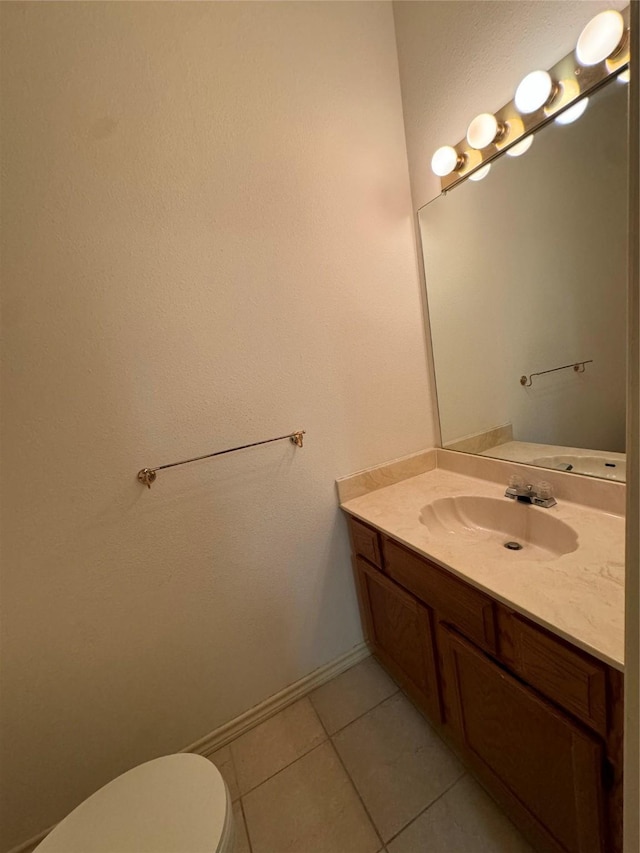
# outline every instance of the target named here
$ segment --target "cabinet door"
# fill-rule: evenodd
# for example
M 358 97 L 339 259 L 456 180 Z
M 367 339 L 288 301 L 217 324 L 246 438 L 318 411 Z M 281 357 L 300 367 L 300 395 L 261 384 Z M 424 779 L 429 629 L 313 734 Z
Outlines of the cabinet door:
M 433 638 L 432 612 L 360 557 L 355 557 L 354 562 L 366 632 L 375 654 L 383 664 L 433 720 L 440 723 L 441 717 Z
M 602 744 L 592 734 L 507 673 L 456 632 L 445 627 L 437 635 L 442 644 L 448 696 L 453 712 L 453 726 L 460 744 L 470 763 L 512 815 L 543 849 L 568 853 L 601 853 L 606 850 L 602 803 Z

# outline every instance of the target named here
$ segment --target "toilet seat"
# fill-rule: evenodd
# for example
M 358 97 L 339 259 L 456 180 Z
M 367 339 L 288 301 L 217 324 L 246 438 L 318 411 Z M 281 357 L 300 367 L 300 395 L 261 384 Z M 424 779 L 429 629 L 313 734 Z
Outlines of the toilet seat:
M 113 780 L 84 801 L 52 830 L 36 849 L 38 853 L 226 853 L 233 848 L 233 821 L 229 791 L 217 768 L 203 756 L 185 753 L 162 757 L 136 767 Z

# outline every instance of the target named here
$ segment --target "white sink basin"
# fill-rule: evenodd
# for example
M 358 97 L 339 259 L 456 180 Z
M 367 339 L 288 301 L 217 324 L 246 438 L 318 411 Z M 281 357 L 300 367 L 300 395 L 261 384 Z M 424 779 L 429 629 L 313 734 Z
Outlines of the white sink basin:
M 624 482 L 626 478 L 626 463 L 605 456 L 591 455 L 576 455 L 566 454 L 542 457 L 533 460 L 530 464 L 560 470 L 570 470 L 576 473 Z
M 466 544 L 483 543 L 491 547 L 491 554 L 496 557 L 503 556 L 512 560 L 550 560 L 575 551 L 578 546 L 578 537 L 573 528 L 553 515 L 551 510 L 517 502 L 508 498 L 501 499 L 476 496 L 460 496 L 438 499 L 426 505 L 421 511 L 420 519 L 433 537 L 453 544 L 456 540 Z M 522 547 L 512 550 L 506 547 L 508 542 Z

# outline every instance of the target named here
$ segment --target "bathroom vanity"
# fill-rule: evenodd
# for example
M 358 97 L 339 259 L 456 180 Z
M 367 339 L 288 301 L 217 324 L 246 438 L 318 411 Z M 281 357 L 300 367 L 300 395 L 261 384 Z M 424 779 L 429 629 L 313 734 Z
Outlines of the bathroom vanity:
M 621 540 L 610 546 L 607 570 L 589 578 L 590 566 L 603 563 L 597 542 L 589 549 L 587 527 L 597 528 L 600 515 L 604 527 L 595 537 L 602 545 L 623 530 L 623 519 L 585 507 L 521 508 L 544 520 L 544 513 L 573 518 L 576 531 L 580 514 L 587 513 L 574 544 L 561 542 L 560 552 L 497 553 L 491 556 L 492 536 L 470 539 L 445 520 L 442 537 L 419 521 L 417 507 L 450 489 L 474 491 L 482 501 L 499 500 L 500 486 L 436 470 L 341 504 L 348 515 L 355 576 L 364 629 L 373 653 L 539 850 L 568 853 L 602 853 L 621 850 L 623 697 L 621 606 Z
M 457 148 L 439 148 L 431 165 L 446 191 L 418 211 L 441 439 L 444 447 L 359 473 L 338 483 L 342 509 L 348 514 L 354 567 L 363 625 L 373 652 L 536 847 L 550 853 L 619 853 L 622 849 L 622 772 L 624 649 L 625 351 L 627 259 L 627 77 L 606 65 L 601 84 L 582 99 L 579 110 L 554 117 L 554 98 L 587 84 L 571 53 L 552 99 L 539 103 L 534 135 L 504 151 L 524 127 L 519 112 L 477 115 Z M 477 138 L 479 125 L 492 126 L 492 140 Z

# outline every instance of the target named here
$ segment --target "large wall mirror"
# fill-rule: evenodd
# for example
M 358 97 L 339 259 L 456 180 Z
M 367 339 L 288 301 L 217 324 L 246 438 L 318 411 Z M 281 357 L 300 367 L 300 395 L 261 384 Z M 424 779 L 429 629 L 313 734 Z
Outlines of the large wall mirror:
M 615 77 L 590 96 L 585 112 L 569 124 L 552 121 L 537 132 L 529 148 L 519 156 L 501 155 L 481 181 L 466 180 L 419 211 L 442 440 L 443 447 L 615 480 L 625 480 L 625 393 L 627 220 L 627 86 Z

